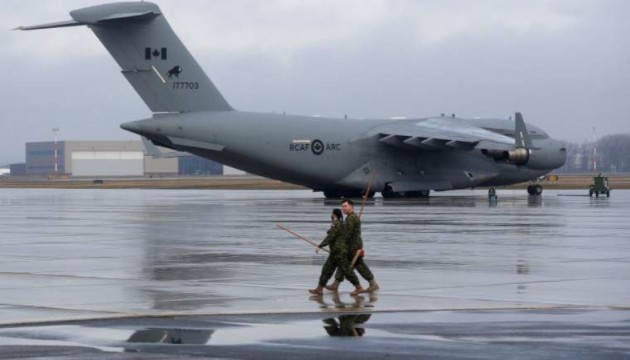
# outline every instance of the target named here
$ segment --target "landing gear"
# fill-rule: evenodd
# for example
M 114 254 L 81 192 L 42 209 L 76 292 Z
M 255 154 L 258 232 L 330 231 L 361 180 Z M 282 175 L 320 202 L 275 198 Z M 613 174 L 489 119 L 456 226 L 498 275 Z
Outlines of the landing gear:
M 361 199 L 364 195 L 363 191 L 359 190 L 326 190 L 322 192 L 327 199 L 340 199 L 344 198 Z M 372 198 L 376 193 L 372 191 L 368 194 L 368 198 Z
M 496 192 L 495 188 L 492 187 L 488 189 L 488 197 L 489 201 L 496 201 L 498 198 L 496 194 Z
M 529 195 L 535 196 L 539 196 L 541 195 L 543 191 L 543 187 L 539 184 L 534 184 L 536 185 L 530 185 L 527 187 L 527 191 Z
M 386 187 L 381 193 L 383 197 L 383 198 L 388 199 L 401 198 L 402 196 L 402 194 L 401 193 L 392 191 L 390 187 Z
M 381 193 L 384 198 L 388 199 L 411 198 L 428 198 L 430 195 L 430 190 L 411 191 L 405 192 L 394 192 L 388 185 Z
M 430 195 L 430 190 L 422 190 L 418 191 L 410 192 L 406 193 L 406 197 L 413 198 L 428 198 Z

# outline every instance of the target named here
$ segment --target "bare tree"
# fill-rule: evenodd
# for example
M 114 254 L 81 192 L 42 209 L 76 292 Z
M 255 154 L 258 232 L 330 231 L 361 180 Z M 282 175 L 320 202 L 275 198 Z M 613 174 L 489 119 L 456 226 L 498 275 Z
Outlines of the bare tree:
M 602 137 L 597 142 L 597 172 L 607 173 L 630 173 L 630 134 L 615 134 Z M 564 166 L 558 169 L 557 172 L 562 173 L 587 173 L 595 171 L 593 157 L 593 142 L 585 142 L 581 144 L 571 143 L 566 143 L 567 155 L 567 160 Z

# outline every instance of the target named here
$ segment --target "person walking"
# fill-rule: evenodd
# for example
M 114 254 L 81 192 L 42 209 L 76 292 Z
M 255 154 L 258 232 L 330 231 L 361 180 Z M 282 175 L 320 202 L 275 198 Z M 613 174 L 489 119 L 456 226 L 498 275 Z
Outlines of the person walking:
M 317 288 L 308 290 L 310 293 L 316 295 L 322 295 L 324 287 L 330 278 L 332 277 L 336 270 L 341 276 L 346 278 L 355 286 L 355 290 L 350 295 L 357 295 L 366 291 L 362 287 L 357 276 L 350 266 L 351 259 L 348 253 L 348 245 L 344 234 L 343 217 L 340 209 L 334 209 L 331 217 L 332 223 L 325 239 L 320 243 L 316 252 L 321 248 L 328 245 L 330 249 L 330 253 L 322 268 Z
M 361 236 L 361 220 L 354 211 L 354 204 L 352 200 L 345 198 L 342 202 L 342 210 L 346 217 L 343 226 L 345 239 L 349 250 L 348 253 L 349 261 L 352 262 L 356 256 L 356 260 L 354 267 L 364 279 L 369 282 L 369 286 L 365 292 L 374 292 L 380 289 L 373 274 L 363 259 L 363 242 Z M 338 270 L 335 275 L 335 280 L 333 284 L 325 286 L 326 289 L 333 291 L 338 291 L 339 286 L 345 277 L 345 273 Z

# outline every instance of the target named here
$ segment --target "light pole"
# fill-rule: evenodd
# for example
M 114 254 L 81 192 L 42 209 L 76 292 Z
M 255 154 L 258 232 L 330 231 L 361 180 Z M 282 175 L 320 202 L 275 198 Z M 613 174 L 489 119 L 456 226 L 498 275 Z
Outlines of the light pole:
M 54 136 L 54 177 L 58 177 L 58 136 L 59 128 L 56 127 L 52 129 Z
M 597 173 L 597 144 L 596 127 L 593 127 L 593 156 L 592 160 L 593 164 L 593 172 L 596 173 Z

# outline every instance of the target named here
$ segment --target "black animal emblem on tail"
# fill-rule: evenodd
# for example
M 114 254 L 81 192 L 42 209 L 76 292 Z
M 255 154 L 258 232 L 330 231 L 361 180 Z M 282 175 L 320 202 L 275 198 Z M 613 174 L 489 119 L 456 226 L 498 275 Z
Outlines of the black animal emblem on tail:
M 173 75 L 177 78 L 179 78 L 179 76 L 182 72 L 183 70 L 181 66 L 175 66 L 172 68 L 167 72 L 168 76 L 169 79 L 173 77 Z

